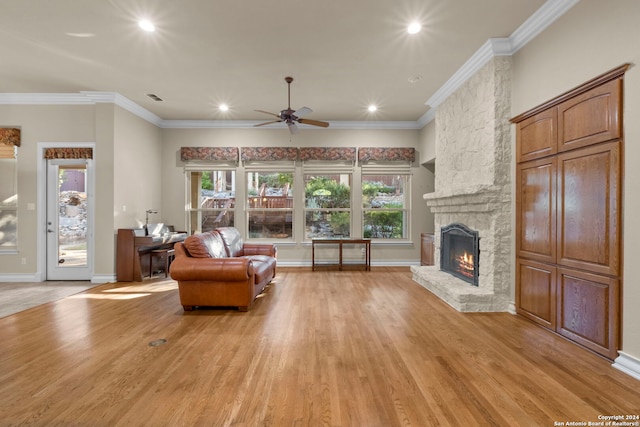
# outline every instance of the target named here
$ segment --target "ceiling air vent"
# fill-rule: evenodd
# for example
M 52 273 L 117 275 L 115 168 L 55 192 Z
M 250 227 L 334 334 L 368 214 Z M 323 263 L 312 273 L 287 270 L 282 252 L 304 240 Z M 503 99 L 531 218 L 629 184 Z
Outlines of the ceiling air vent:
M 163 101 L 163 99 L 162 99 L 156 95 L 154 94 L 147 94 L 147 96 L 155 101 Z

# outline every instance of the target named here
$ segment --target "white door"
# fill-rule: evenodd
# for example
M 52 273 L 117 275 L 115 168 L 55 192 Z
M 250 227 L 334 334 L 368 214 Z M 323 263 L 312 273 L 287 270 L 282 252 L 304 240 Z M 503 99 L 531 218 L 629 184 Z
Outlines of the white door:
M 90 238 L 89 226 L 93 216 L 90 208 L 88 188 L 92 188 L 89 181 L 92 175 L 89 171 L 91 160 L 85 159 L 53 159 L 47 161 L 47 198 L 46 209 L 47 213 L 46 244 L 47 249 L 46 272 L 46 280 L 91 280 L 91 267 Z

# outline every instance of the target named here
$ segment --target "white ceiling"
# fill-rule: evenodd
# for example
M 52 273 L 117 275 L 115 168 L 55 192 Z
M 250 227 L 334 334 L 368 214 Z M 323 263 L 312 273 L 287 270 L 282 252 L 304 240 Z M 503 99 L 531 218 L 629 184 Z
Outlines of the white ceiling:
M 277 113 L 287 107 L 287 86 L 283 77 L 294 76 L 291 88 L 291 108 L 306 106 L 315 110 L 305 118 L 332 121 L 418 121 L 428 110 L 427 101 L 491 38 L 507 38 L 544 4 L 543 0 L 121 0 L 0 0 L 0 93 L 77 93 L 89 91 L 118 93 L 164 120 L 270 120 L 270 116 L 253 111 L 259 109 Z M 137 27 L 137 19 L 146 17 L 155 22 L 158 31 L 146 34 Z M 415 20 L 421 22 L 423 30 L 415 35 L 406 34 L 406 25 Z M 380 109 L 371 116 L 366 109 L 369 103 L 376 103 Z M 231 106 L 227 113 L 219 112 L 217 105 L 224 102 Z M 147 97 L 151 92 L 164 100 L 158 103 Z M 69 36 L 90 33 L 91 37 Z M 567 0 L 549 0 L 554 4 Z

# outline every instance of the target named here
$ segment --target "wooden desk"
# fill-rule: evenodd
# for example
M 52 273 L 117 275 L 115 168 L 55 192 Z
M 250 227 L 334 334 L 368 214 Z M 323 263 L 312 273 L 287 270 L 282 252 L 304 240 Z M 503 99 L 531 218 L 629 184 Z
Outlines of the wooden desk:
M 365 246 L 365 270 L 370 272 L 371 266 L 370 267 L 371 259 L 371 239 L 312 239 L 312 271 L 315 271 L 316 267 L 315 258 L 315 246 L 321 244 L 331 244 L 339 246 L 339 270 L 343 270 L 343 245 L 356 245 L 361 244 Z

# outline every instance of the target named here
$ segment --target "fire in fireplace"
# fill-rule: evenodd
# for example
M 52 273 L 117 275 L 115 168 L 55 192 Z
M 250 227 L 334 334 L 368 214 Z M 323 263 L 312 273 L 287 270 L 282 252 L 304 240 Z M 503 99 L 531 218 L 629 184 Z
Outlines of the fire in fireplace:
M 468 282 L 474 286 L 478 286 L 479 270 L 479 257 L 480 253 L 479 244 L 479 233 L 459 223 L 454 223 L 441 228 L 440 269 Z

